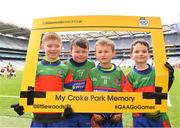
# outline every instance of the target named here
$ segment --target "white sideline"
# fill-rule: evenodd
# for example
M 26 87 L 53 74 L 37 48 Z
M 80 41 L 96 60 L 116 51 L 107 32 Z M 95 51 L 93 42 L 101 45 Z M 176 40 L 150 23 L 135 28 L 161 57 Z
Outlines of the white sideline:
M 170 100 L 170 96 L 168 94 L 168 106 L 171 107 L 172 106 Z
M 5 95 L 0 95 L 0 97 L 5 98 L 19 98 L 19 96 L 15 96 Z

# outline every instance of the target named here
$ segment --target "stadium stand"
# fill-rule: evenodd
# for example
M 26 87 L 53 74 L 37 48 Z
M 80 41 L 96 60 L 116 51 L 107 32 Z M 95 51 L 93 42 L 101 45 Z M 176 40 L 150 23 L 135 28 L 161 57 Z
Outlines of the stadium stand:
M 130 46 L 132 41 L 137 39 L 140 38 L 144 38 L 150 42 L 150 47 L 151 45 L 151 33 L 144 32 L 140 32 L 118 31 L 83 31 L 81 32 L 67 33 L 65 34 L 60 32 L 59 34 L 62 36 L 63 44 L 62 53 L 60 57 L 63 60 L 70 58 L 69 51 L 70 42 L 73 38 L 82 36 L 87 38 L 89 41 L 90 50 L 89 57 L 91 59 L 95 59 L 94 54 L 94 45 L 97 40 L 104 37 L 112 39 L 115 42 L 117 55 L 114 59 L 113 62 L 123 67 L 128 67 L 133 65 L 133 63 L 130 58 Z M 15 25 L 8 24 L 1 22 L 0 23 L 0 65 L 1 67 L 7 65 L 9 62 L 13 64 L 16 68 L 21 69 L 23 68 L 26 55 L 26 53 L 28 45 L 28 41 L 30 33 L 29 29 L 19 27 Z M 180 23 L 176 24 L 168 25 L 163 25 L 163 29 L 165 42 L 165 46 L 167 54 L 168 61 L 173 64 L 177 64 L 175 63 L 180 61 Z M 40 50 L 39 55 L 39 60 L 41 60 L 44 55 L 44 51 Z M 151 50 L 151 55 L 153 58 L 152 51 L 152 47 Z M 150 65 L 152 62 L 152 60 L 149 60 Z

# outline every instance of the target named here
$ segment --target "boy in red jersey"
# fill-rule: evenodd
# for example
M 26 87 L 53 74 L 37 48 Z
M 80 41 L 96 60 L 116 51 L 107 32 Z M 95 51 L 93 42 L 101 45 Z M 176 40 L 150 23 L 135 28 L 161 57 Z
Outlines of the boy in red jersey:
M 135 65 L 131 72 L 127 75 L 127 81 L 124 90 L 128 91 L 141 92 L 155 92 L 155 71 L 154 67 L 153 67 L 147 63 L 147 59 L 148 60 L 150 56 L 149 49 L 149 45 L 147 41 L 143 39 L 139 39 L 139 40 L 134 41 L 132 45 L 131 46 L 131 58 L 135 61 Z M 133 116 L 133 127 L 170 127 L 170 123 L 168 117 L 166 113 L 161 113 L 158 111 L 157 111 L 153 113 L 134 113 Z M 172 66 L 171 68 L 170 64 L 166 63 L 165 65 L 169 70 L 170 71 L 169 76 L 169 88 L 168 86 L 169 90 L 171 86 L 174 78 L 173 73 L 174 72 Z
M 63 63 L 60 60 L 59 55 L 61 51 L 62 45 L 61 37 L 58 34 L 51 32 L 44 34 L 42 40 L 42 44 L 45 51 L 45 56 L 43 60 L 38 63 L 37 67 L 35 84 L 34 91 L 63 91 L 64 86 L 67 84 L 71 83 L 72 79 L 72 73 L 70 69 Z M 34 113 L 34 116 L 31 125 L 31 127 L 60 127 L 69 126 L 67 122 L 64 118 L 61 113 Z M 17 112 L 18 107 L 22 108 L 23 107 L 21 106 L 15 106 L 14 108 L 15 110 L 18 114 L 23 114 L 23 109 L 21 109 L 20 113 Z

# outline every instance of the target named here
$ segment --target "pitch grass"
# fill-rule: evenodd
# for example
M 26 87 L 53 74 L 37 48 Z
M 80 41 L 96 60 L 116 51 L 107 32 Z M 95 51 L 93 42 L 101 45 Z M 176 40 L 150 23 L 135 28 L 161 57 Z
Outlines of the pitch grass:
M 18 103 L 18 97 L 7 97 L 10 96 L 19 96 L 20 88 L 22 77 L 22 71 L 18 71 L 17 73 L 17 77 L 9 79 L 5 77 L 4 78 L 0 77 L 0 127 L 19 127 L 17 128 L 24 127 L 29 127 L 30 125 L 31 120 L 32 116 L 31 113 L 27 113 L 24 115 L 20 117 L 16 114 L 10 106 L 11 104 Z M 180 70 L 175 70 L 175 80 L 169 94 L 170 94 L 171 107 L 168 108 L 168 113 L 172 127 L 180 127 L 180 100 L 179 96 L 180 92 L 180 87 L 178 87 L 180 84 Z M 124 127 L 132 127 L 132 117 L 130 113 L 124 113 L 123 116 L 123 123 Z M 128 70 L 124 71 L 127 72 L 128 72 Z
M 17 71 L 16 77 L 14 77 L 10 79 L 5 77 L 0 77 L 0 127 L 29 127 L 30 125 L 31 119 L 32 117 L 30 113 L 27 113 L 21 117 L 20 117 L 14 112 L 12 108 L 10 108 L 11 105 L 19 102 L 18 98 L 20 90 L 20 88 L 22 77 L 22 71 Z M 17 97 L 14 97 L 15 96 Z
M 175 70 L 175 80 L 170 91 L 169 96 L 170 94 L 171 107 L 168 108 L 168 113 L 171 123 L 173 127 L 180 127 L 180 95 L 179 97 L 180 93 L 180 68 L 179 70 Z

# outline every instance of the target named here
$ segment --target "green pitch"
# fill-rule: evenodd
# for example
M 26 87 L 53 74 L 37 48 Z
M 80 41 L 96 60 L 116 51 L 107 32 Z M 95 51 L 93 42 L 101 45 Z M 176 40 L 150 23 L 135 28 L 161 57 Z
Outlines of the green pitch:
M 14 112 L 12 108 L 10 108 L 11 104 L 18 103 L 18 99 L 19 95 L 21 82 L 22 78 L 22 71 L 17 71 L 16 73 L 16 77 L 10 78 L 4 77 L 0 77 L 0 127 L 15 127 L 13 126 L 20 127 L 26 127 L 30 126 L 31 118 L 32 118 L 30 113 L 27 113 L 21 117 L 20 117 Z
M 32 116 L 31 113 L 27 113 L 24 115 L 20 117 L 14 112 L 12 108 L 10 108 L 10 105 L 18 102 L 18 99 L 19 93 L 22 77 L 22 71 L 18 71 L 16 77 L 9 79 L 5 77 L 0 77 L 0 127 L 29 127 L 30 125 Z M 180 86 L 179 88 L 180 82 L 180 70 L 175 70 L 175 80 L 172 87 L 170 91 L 170 99 L 171 105 L 168 110 L 168 114 L 172 125 L 172 127 L 180 127 L 180 98 L 178 97 L 180 93 Z M 124 127 L 131 127 L 132 125 L 132 119 L 131 114 L 127 113 L 126 113 L 124 114 L 123 115 L 123 121 Z

